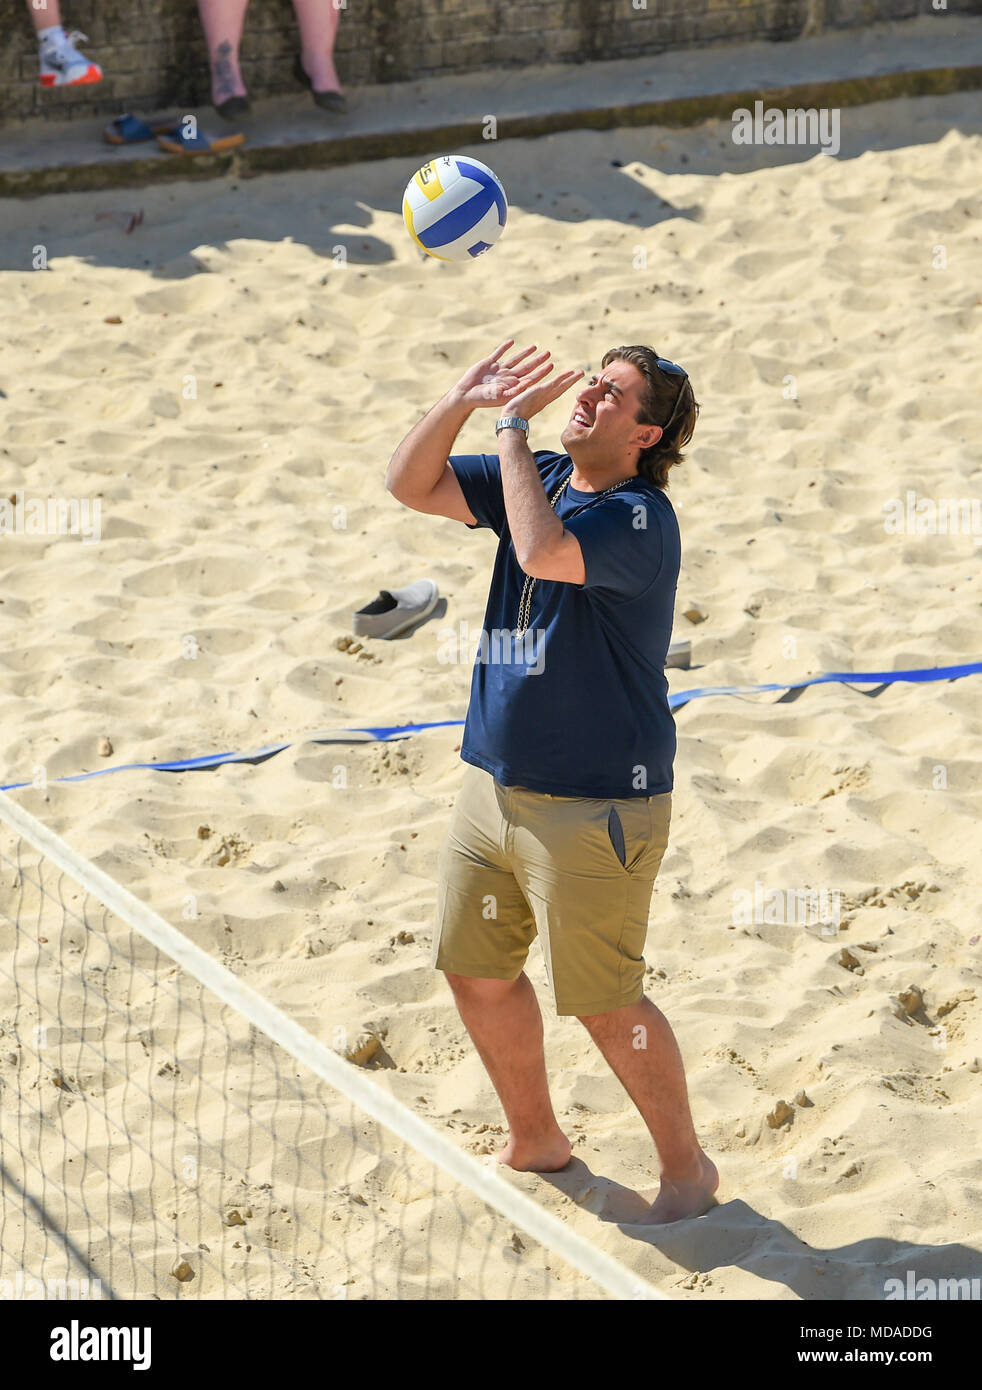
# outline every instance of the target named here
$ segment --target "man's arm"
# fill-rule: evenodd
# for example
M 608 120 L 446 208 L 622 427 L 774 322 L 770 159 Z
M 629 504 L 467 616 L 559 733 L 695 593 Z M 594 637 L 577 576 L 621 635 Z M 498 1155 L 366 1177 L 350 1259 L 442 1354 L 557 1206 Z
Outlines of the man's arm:
M 463 400 L 455 387 L 443 397 L 410 431 L 397 448 L 390 461 L 385 478 L 386 489 L 401 503 L 411 509 L 428 514 L 440 515 L 471 525 L 477 525 L 448 459 L 459 431 L 475 407 Z
M 507 339 L 490 355 L 469 368 L 454 387 L 410 431 L 391 457 L 385 480 L 386 489 L 402 504 L 421 512 L 445 516 L 472 525 L 477 525 L 448 459 L 460 430 L 475 407 L 502 408 L 508 401 L 537 383 L 551 371 L 548 352 L 536 353 L 534 345 L 515 354 L 506 362 L 500 361 L 505 350 L 515 342 Z
M 503 494 L 511 537 L 518 562 L 524 572 L 531 577 L 582 585 L 585 581 L 585 566 L 580 545 L 576 537 L 566 531 L 550 505 L 523 430 L 513 427 L 502 430 L 498 439 Z
M 567 532 L 551 507 L 523 431 L 514 426 L 503 430 L 498 437 L 503 496 L 510 533 L 518 561 L 525 573 L 531 577 L 580 585 L 585 583 L 585 566 L 580 545 L 576 537 Z M 554 400 L 584 375 L 583 370 L 568 370 L 550 381 L 530 381 L 526 389 L 511 398 L 508 413 L 528 420 Z

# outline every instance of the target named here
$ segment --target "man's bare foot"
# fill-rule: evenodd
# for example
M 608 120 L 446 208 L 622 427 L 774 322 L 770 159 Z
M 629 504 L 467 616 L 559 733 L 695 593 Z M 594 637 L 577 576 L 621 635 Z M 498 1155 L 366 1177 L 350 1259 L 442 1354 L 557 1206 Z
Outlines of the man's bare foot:
M 668 1224 L 676 1221 L 701 1215 L 716 1204 L 714 1195 L 719 1185 L 719 1175 L 714 1163 L 703 1153 L 700 1160 L 701 1171 L 690 1179 L 671 1181 L 662 1176 L 659 1195 L 640 1224 Z
M 568 1164 L 571 1156 L 571 1143 L 562 1132 L 558 1131 L 555 1135 L 536 1143 L 522 1142 L 510 1139 L 505 1148 L 496 1155 L 497 1161 L 517 1171 L 551 1172 L 560 1170 Z

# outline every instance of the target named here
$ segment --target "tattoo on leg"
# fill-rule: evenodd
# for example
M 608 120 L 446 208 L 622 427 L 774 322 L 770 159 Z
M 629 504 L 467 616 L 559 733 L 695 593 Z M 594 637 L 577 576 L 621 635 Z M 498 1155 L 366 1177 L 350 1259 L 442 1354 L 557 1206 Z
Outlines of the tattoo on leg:
M 232 43 L 226 39 L 218 45 L 215 51 L 213 66 L 213 73 L 216 99 L 221 100 L 233 94 L 235 82 L 231 58 L 232 52 Z

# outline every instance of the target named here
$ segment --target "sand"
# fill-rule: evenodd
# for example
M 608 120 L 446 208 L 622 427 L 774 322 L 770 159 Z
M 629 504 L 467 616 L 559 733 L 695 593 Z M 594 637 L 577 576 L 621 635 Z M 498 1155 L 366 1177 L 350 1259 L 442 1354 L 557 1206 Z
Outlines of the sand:
M 471 669 L 439 659 L 441 633 L 481 624 L 495 538 L 403 509 L 383 491 L 384 468 L 398 440 L 470 363 L 506 336 L 551 347 L 558 364 L 596 367 L 607 346 L 640 340 L 687 364 L 703 411 L 689 457 L 672 482 L 685 545 L 675 635 L 693 638 L 693 670 L 671 672 L 671 687 L 796 680 L 823 671 L 939 666 L 980 657 L 981 537 L 887 533 L 889 499 L 982 496 L 977 356 L 982 314 L 977 196 L 982 170 L 978 101 L 969 95 L 844 111 L 840 158 L 731 145 L 728 126 L 570 134 L 470 148 L 503 178 L 513 207 L 501 245 L 468 267 L 423 263 L 402 227 L 398 200 L 415 161 L 393 160 L 333 171 L 36 200 L 3 206 L 4 323 L 0 369 L 4 493 L 101 499 L 101 538 L 4 536 L 0 655 L 3 783 L 48 778 L 15 799 L 325 1041 L 375 1027 L 390 1064 L 368 1074 L 474 1155 L 501 1145 L 499 1105 L 441 978 L 428 968 L 438 850 L 463 770 L 456 727 L 389 744 L 319 746 L 304 737 L 320 729 L 463 718 Z M 774 695 L 700 700 L 679 712 L 674 825 L 650 913 L 648 994 L 672 1020 L 685 1058 L 698 1133 L 723 1174 L 718 1208 L 660 1233 L 634 1224 L 658 1180 L 641 1119 L 577 1022 L 554 1017 L 537 946 L 528 967 L 542 1001 L 554 1106 L 576 1142 L 570 1171 L 509 1179 L 673 1298 L 882 1299 L 887 1277 L 967 1277 L 980 1270 L 982 1164 L 974 1142 L 981 1104 L 980 680 L 949 684 L 813 688 L 781 703 Z M 361 1210 L 413 1208 L 429 1244 L 405 1285 L 385 1285 L 387 1247 L 368 1218 L 350 1232 L 350 1275 L 332 1261 L 268 1292 L 308 1297 L 319 1277 L 348 1296 L 448 1296 L 454 1281 L 426 1288 L 425 1262 L 453 1266 L 455 1237 L 446 1207 L 376 1154 L 345 1176 Z M 409 638 L 339 650 L 354 612 L 385 586 L 434 577 L 446 603 Z M 126 1225 L 148 1261 L 141 1276 L 115 1266 L 123 1290 L 176 1284 L 145 1207 L 171 1220 L 160 1174 L 126 1177 L 125 1156 L 108 1154 L 115 1183 L 141 1195 Z M 811 888 L 841 895 L 838 934 L 808 923 L 733 920 L 757 882 L 766 891 Z M 71 784 L 56 779 L 109 765 L 190 757 L 275 743 L 293 746 L 263 764 L 176 775 L 132 770 Z M 102 1041 L 112 1068 L 93 1085 L 113 1106 L 154 986 L 118 986 L 134 1018 L 117 1017 Z M 180 1197 L 174 1250 L 247 1239 L 222 1224 L 215 1185 Z M 282 1203 L 312 1228 L 351 1197 L 306 1181 Z M 569 412 L 565 398 L 533 422 L 534 445 L 552 447 Z M 458 439 L 459 452 L 493 449 L 490 415 L 478 411 Z M 222 1134 L 222 1085 L 200 1100 L 201 1132 Z M 484 1292 L 514 1290 L 515 1261 L 502 1257 Z M 249 1159 L 254 1201 L 272 1160 L 260 1143 Z M 221 1297 L 222 1283 L 204 1269 L 182 1295 Z M 2 980 L 0 1027 L 16 1034 L 13 987 Z M 898 1017 L 898 995 L 916 984 L 924 1009 Z M 4 977 L 14 973 L 12 931 L 0 927 Z M 203 1036 L 192 1026 L 181 1043 L 192 1064 Z M 40 1142 L 61 1171 L 56 1125 Z M 791 1115 L 773 1129 L 765 1119 L 782 1099 Z M 134 1134 L 151 1135 L 143 1110 L 127 1120 Z M 692 600 L 708 614 L 697 626 L 681 615 Z M 46 247 L 48 272 L 30 269 L 36 246 Z

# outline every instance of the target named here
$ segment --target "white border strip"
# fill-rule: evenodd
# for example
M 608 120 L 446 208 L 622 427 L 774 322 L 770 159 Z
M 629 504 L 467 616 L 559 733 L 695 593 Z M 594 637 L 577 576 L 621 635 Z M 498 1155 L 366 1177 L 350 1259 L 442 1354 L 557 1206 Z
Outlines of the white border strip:
M 466 1187 L 478 1193 L 492 1207 L 618 1299 L 665 1300 L 666 1296 L 615 1260 L 571 1231 L 557 1218 L 456 1147 L 394 1097 L 388 1096 L 332 1051 L 93 864 L 82 856 L 0 791 L 0 818 L 125 922 L 251 1022 L 281 1045 L 287 1052 Z

